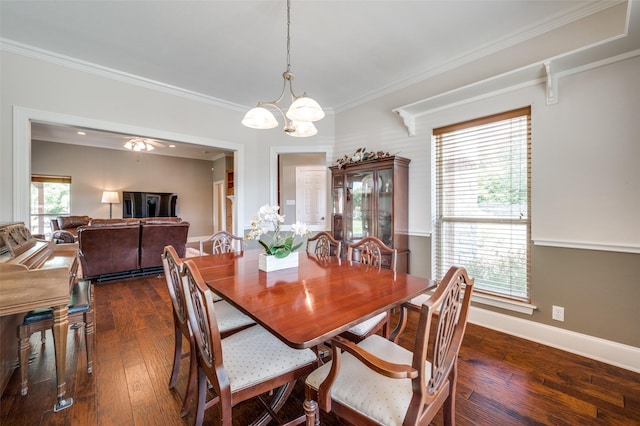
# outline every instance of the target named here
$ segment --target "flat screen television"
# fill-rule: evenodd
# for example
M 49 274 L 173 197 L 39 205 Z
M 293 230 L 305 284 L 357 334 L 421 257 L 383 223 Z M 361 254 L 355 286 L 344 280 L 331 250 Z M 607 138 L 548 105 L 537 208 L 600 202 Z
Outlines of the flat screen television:
M 123 191 L 123 218 L 169 217 L 176 217 L 177 197 L 177 193 L 141 192 Z

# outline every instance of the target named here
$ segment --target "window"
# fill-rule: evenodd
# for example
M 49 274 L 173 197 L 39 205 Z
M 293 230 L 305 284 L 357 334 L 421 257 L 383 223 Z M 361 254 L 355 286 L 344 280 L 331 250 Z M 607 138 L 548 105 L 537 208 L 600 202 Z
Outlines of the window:
M 31 230 L 32 234 L 38 234 L 43 235 L 48 239 L 53 231 L 50 226 L 50 220 L 59 215 L 70 215 L 70 197 L 71 177 L 61 176 L 32 175 L 31 180 L 31 199 L 30 208 Z
M 443 276 L 452 264 L 464 266 L 475 280 L 476 291 L 529 302 L 530 236 L 530 162 L 531 140 L 530 107 L 520 109 L 434 130 L 435 150 L 435 178 L 434 271 L 437 277 Z

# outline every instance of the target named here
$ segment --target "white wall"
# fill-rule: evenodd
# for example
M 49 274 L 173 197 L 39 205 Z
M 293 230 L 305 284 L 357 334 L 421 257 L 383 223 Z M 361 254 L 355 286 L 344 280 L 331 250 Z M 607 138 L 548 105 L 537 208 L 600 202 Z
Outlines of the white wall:
M 361 145 L 370 150 L 387 150 L 410 159 L 409 232 L 413 235 L 431 234 L 431 133 L 433 128 L 530 105 L 532 109 L 532 237 L 541 243 L 580 248 L 586 247 L 617 251 L 640 252 L 640 169 L 640 121 L 637 116 L 640 108 L 640 56 L 606 66 L 564 77 L 559 83 L 559 103 L 546 106 L 544 85 L 540 84 L 447 108 L 418 117 L 416 136 L 408 137 L 400 119 L 390 110 L 401 105 L 396 97 L 382 98 L 339 115 L 336 125 L 337 132 L 336 157 L 352 153 Z M 418 99 L 420 93 L 412 93 Z

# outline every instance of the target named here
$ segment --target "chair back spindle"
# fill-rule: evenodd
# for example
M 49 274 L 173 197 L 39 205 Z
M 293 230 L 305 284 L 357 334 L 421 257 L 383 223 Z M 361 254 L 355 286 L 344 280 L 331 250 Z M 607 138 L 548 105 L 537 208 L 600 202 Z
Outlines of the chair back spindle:
M 214 303 L 211 290 L 205 285 L 203 280 L 197 267 L 186 267 L 183 272 L 183 285 L 187 294 L 186 303 L 188 307 L 188 315 L 193 334 L 201 356 L 201 360 L 205 362 L 206 368 L 209 369 L 213 367 L 216 360 L 221 361 L 221 349 L 219 345 L 221 338 L 215 315 Z M 218 342 L 217 346 L 214 342 Z
M 230 253 L 235 251 L 244 252 L 244 239 L 225 231 L 218 231 L 206 239 L 200 241 L 200 255 L 203 256 L 207 254 L 204 249 L 204 248 L 207 243 L 211 243 L 211 254 L 219 254 Z M 238 250 L 235 249 L 234 245 L 238 245 Z
M 376 237 L 370 236 L 364 238 L 357 242 L 347 246 L 347 259 L 352 262 L 357 262 L 375 267 L 379 269 L 384 268 L 395 271 L 397 262 L 397 250 L 389 247 Z
M 182 289 L 181 274 L 182 263 L 178 261 L 179 258 L 175 250 L 172 246 L 166 246 L 162 256 L 164 273 L 168 286 L 169 293 L 175 314 L 176 314 L 181 325 L 186 326 L 188 320 L 186 316 L 184 301 L 184 294 Z
M 321 231 L 307 239 L 306 250 L 308 253 L 312 253 L 318 256 L 329 257 L 333 256 L 340 257 L 342 243 L 334 238 L 328 231 Z

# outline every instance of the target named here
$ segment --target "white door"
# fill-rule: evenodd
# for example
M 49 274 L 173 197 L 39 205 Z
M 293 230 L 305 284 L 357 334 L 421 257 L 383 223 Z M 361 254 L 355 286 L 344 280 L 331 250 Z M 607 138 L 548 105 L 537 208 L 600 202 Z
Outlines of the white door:
M 327 198 L 326 186 L 327 184 L 327 168 L 322 166 L 306 166 L 304 167 L 296 167 L 296 220 L 304 223 L 308 226 L 317 229 L 326 230 Z

